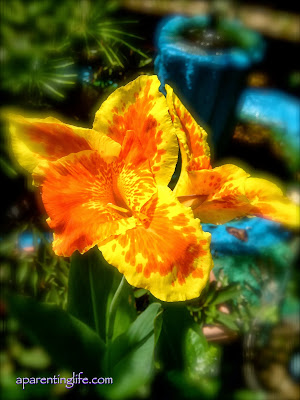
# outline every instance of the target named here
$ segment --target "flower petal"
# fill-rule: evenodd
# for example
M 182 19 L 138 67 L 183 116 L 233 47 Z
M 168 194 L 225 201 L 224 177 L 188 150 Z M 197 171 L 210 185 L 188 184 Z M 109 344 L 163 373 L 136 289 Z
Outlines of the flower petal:
M 252 205 L 251 214 L 260 217 L 283 223 L 292 227 L 299 227 L 300 221 L 300 217 L 299 206 L 293 203 L 287 198 L 283 196 L 281 189 L 274 184 L 264 179 L 258 178 L 247 178 L 245 186 L 245 191 L 248 198 Z
M 133 131 L 127 131 L 122 146 L 122 148 L 119 159 L 119 168 L 120 172 L 116 180 L 114 190 L 118 195 L 120 202 L 124 201 L 129 209 L 139 218 L 139 214 L 143 205 L 154 195 L 157 193 L 157 187 L 151 171 L 149 161 L 143 151 L 139 140 Z
M 179 142 L 182 144 L 187 156 L 188 163 L 192 158 L 195 159 L 203 156 L 206 158 L 200 161 L 205 162 L 209 161 L 210 155 L 210 150 L 207 141 L 207 134 L 205 130 L 197 124 L 195 120 L 176 95 L 173 90 L 169 85 L 166 85 L 168 107 L 173 122 L 176 128 L 176 132 Z M 195 169 L 200 169 L 200 164 L 199 166 Z
M 245 193 L 245 184 L 246 180 L 249 175 L 242 169 L 236 166 L 228 164 L 209 170 L 193 171 L 189 173 L 190 190 L 193 190 L 198 196 L 198 204 L 194 195 L 192 207 L 195 215 L 203 222 L 217 224 L 225 223 L 235 218 L 247 215 L 251 209 L 251 205 Z M 189 205 L 184 197 L 179 197 L 179 200 L 183 199 L 184 204 Z
M 54 162 L 50 162 L 44 172 L 45 177 L 42 188 L 42 197 L 46 211 L 49 216 L 48 223 L 55 233 L 54 237 L 53 248 L 57 255 L 70 256 L 75 250 L 84 253 L 98 242 L 105 239 L 111 235 L 120 234 L 135 226 L 135 219 L 127 208 L 125 213 L 115 208 L 110 206 L 116 204 L 117 207 L 113 186 L 114 174 L 118 174 L 118 163 L 108 163 L 95 151 L 85 151 L 70 155 Z
M 193 190 L 198 195 L 177 197 L 184 205 L 192 207 L 195 216 L 205 223 L 209 223 L 218 224 L 225 223 L 235 218 L 246 216 L 257 216 L 263 218 L 274 220 L 293 227 L 299 226 L 299 207 L 283 196 L 282 191 L 274 184 L 264 179 L 250 177 L 245 171 L 238 167 L 229 164 L 209 170 L 193 171 L 189 173 L 189 186 L 185 186 L 191 191 Z
M 125 86 L 115 90 L 101 106 L 96 114 L 93 128 L 98 131 L 106 134 L 121 145 L 128 130 L 133 131 L 137 136 L 141 143 L 143 152 L 147 155 L 154 176 L 158 184 L 168 185 L 176 165 L 178 154 L 178 146 L 176 136 L 173 125 L 171 121 L 165 97 L 159 91 L 160 82 L 156 76 L 149 76 L 143 75 Z
M 180 204 L 170 189 L 158 186 L 158 195 L 153 197 L 141 210 L 145 216 L 144 223 L 139 225 L 123 234 L 117 235 L 106 240 L 98 245 L 107 261 L 118 268 L 120 272 L 124 274 L 129 283 L 137 287 L 142 287 L 150 290 L 153 295 L 164 301 L 182 301 L 198 297 L 208 280 L 210 271 L 212 267 L 212 260 L 209 248 L 210 244 L 210 234 L 203 232 L 200 225 L 199 220 L 195 219 L 191 210 Z
M 120 145 L 114 142 L 102 134 L 89 129 L 68 125 L 54 118 L 39 119 L 31 118 L 26 118 L 10 114 L 9 118 L 13 152 L 20 165 L 31 173 L 41 161 L 54 161 L 69 154 L 87 150 L 97 150 L 103 155 L 110 157 L 117 157 L 120 151 Z
M 167 98 L 167 102 L 169 107 L 169 111 L 174 125 L 176 129 L 176 133 L 178 138 L 181 154 L 182 164 L 181 173 L 174 191 L 177 195 L 183 195 L 186 191 L 186 185 L 190 185 L 188 172 L 204 169 L 211 169 L 210 160 L 210 150 L 207 141 L 207 134 L 203 128 L 199 126 L 187 109 L 183 105 L 170 86 L 166 84 Z

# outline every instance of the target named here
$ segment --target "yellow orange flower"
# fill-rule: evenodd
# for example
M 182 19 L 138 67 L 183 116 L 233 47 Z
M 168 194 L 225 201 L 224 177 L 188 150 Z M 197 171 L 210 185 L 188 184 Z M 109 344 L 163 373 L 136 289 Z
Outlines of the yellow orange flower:
M 49 217 L 47 221 L 54 233 L 53 249 L 57 255 L 69 256 L 76 250 L 83 253 L 97 244 L 106 259 L 123 273 L 130 284 L 148 289 L 159 299 L 167 301 L 181 301 L 199 296 L 208 279 L 213 264 L 209 248 L 211 235 L 202 231 L 199 220 L 194 218 L 192 211 L 180 203 L 167 185 L 174 171 L 178 155 L 178 144 L 165 97 L 158 91 L 160 84 L 157 77 L 142 76 L 131 83 L 117 90 L 105 101 L 96 114 L 93 130 L 70 126 L 52 118 L 36 119 L 10 116 L 10 128 L 14 152 L 20 164 L 33 175 L 35 183 L 41 186 L 42 199 Z
M 54 118 L 39 119 L 10 116 L 10 129 L 14 154 L 21 165 L 32 174 L 35 184 L 41 187 L 41 194 L 46 211 L 49 217 L 47 221 L 54 234 L 53 249 L 57 255 L 70 256 L 75 251 L 82 253 L 97 245 L 106 259 L 123 273 L 130 284 L 148 289 L 159 299 L 167 301 L 182 301 L 198 297 L 206 284 L 212 267 L 212 260 L 210 252 L 210 234 L 203 232 L 198 217 L 204 222 L 219 224 L 247 215 L 263 217 L 293 226 L 298 225 L 297 207 L 290 202 L 276 185 L 263 179 L 253 178 L 241 168 L 230 164 L 212 168 L 206 132 L 197 124 L 170 87 L 166 85 L 167 99 L 159 91 L 160 81 L 154 76 L 142 76 L 112 93 L 96 113 L 93 129 L 80 128 L 66 124 Z M 178 142 L 181 153 L 182 167 L 179 180 L 173 192 L 167 187 L 174 171 L 178 156 Z
M 182 170 L 174 192 L 182 203 L 192 208 L 195 216 L 205 223 L 222 224 L 238 217 L 249 216 L 255 216 L 277 221 L 292 227 L 300 226 L 299 207 L 286 198 L 279 187 L 265 179 L 253 178 L 242 169 L 234 165 L 228 164 L 211 169 L 210 156 L 206 132 L 200 127 L 175 94 L 170 86 L 166 85 L 167 100 L 172 120 L 176 128 L 182 159 Z

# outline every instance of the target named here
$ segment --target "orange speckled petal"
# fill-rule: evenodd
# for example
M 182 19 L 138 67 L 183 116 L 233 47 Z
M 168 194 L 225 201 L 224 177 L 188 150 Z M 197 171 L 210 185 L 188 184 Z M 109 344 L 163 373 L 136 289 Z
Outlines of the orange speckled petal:
M 222 199 L 228 196 L 235 196 L 240 194 L 244 195 L 244 183 L 250 175 L 241 168 L 231 164 L 225 164 L 221 166 L 214 168 L 209 176 L 210 180 L 206 180 L 205 185 L 209 184 L 208 185 L 209 189 L 209 198 L 213 200 Z M 214 175 L 215 175 L 215 179 L 212 179 Z
M 245 197 L 241 197 L 239 198 L 225 198 L 222 200 L 215 200 L 204 202 L 198 207 L 193 210 L 195 216 L 199 218 L 203 223 L 219 224 L 223 224 L 232 220 L 236 218 L 240 218 L 249 215 L 251 210 L 251 206 Z
M 191 187 L 194 187 L 196 192 L 203 201 L 193 209 L 195 216 L 199 218 L 202 222 L 207 223 L 220 224 L 225 223 L 235 218 L 247 215 L 251 209 L 251 205 L 245 193 L 245 183 L 249 175 L 242 169 L 236 166 L 229 164 L 218 167 L 211 170 L 194 171 L 190 173 L 190 177 Z
M 25 118 L 21 116 L 12 115 L 8 116 L 13 152 L 20 165 L 31 173 L 41 161 L 54 161 L 69 154 L 87 150 L 98 150 L 103 156 L 112 157 L 117 157 L 121 148 L 119 144 L 115 143 L 104 135 L 89 129 L 68 125 L 54 118 L 49 117 L 44 119 L 30 118 Z
M 209 196 L 210 199 L 220 199 L 226 189 L 232 187 L 234 181 L 247 178 L 250 175 L 242 169 L 232 164 L 225 164 L 225 165 L 211 169 L 206 169 L 194 171 L 190 171 L 182 172 L 182 178 L 178 185 L 176 192 L 176 196 L 203 195 Z
M 208 280 L 210 271 L 212 267 L 212 259 L 209 248 L 210 244 L 210 234 L 203 232 L 199 220 L 195 219 L 191 210 L 180 204 L 171 190 L 166 187 L 158 186 L 158 195 L 153 197 L 142 209 L 145 219 L 143 224 L 139 225 L 123 234 L 108 239 L 98 245 L 107 261 L 119 269 L 131 285 L 147 289 L 155 296 L 164 301 L 183 301 L 198 297 Z
M 181 173 L 178 181 L 174 189 L 174 193 L 178 196 L 184 196 L 191 193 L 190 192 L 191 185 L 189 172 L 205 169 L 211 169 L 210 160 L 210 150 L 207 141 L 207 134 L 204 129 L 199 126 L 194 119 L 175 94 L 170 86 L 166 85 L 168 107 L 175 128 L 179 143 L 182 162 Z
M 85 151 L 70 155 L 53 162 L 49 163 L 44 173 L 45 177 L 42 188 L 42 197 L 46 211 L 49 216 L 48 224 L 54 231 L 53 249 L 57 255 L 69 256 L 76 250 L 83 254 L 100 241 L 105 239 L 111 235 L 120 234 L 135 226 L 135 218 L 114 208 L 109 206 L 108 203 L 117 205 L 113 189 L 113 176 L 115 163 L 106 163 L 96 151 Z
M 98 131 L 106 134 L 115 141 L 122 144 L 127 131 L 133 131 L 138 138 L 142 146 L 143 153 L 147 155 L 150 165 L 152 171 L 158 184 L 167 185 L 170 180 L 176 165 L 178 154 L 178 145 L 174 128 L 169 113 L 165 97 L 159 91 L 160 82 L 156 76 L 149 76 L 143 75 L 125 86 L 115 90 L 101 106 L 96 114 L 93 128 Z
M 245 191 L 248 198 L 252 205 L 251 214 L 260 217 L 276 221 L 291 227 L 299 227 L 300 223 L 300 219 L 299 206 L 291 202 L 288 198 L 284 197 L 282 191 L 274 184 L 264 179 L 256 178 L 247 178 L 245 186 Z
M 176 194 L 179 198 L 181 196 L 198 195 L 202 196 L 205 195 L 207 196 L 212 195 L 217 192 L 221 188 L 223 179 L 222 175 L 217 171 L 213 170 L 215 169 L 204 170 L 205 169 L 197 171 L 187 171 L 184 173 L 182 173 L 182 178 L 177 187 Z
M 299 226 L 299 207 L 283 196 L 282 191 L 274 184 L 264 179 L 250 177 L 247 173 L 240 168 L 233 165 L 225 165 L 209 171 L 198 171 L 191 173 L 190 181 L 191 187 L 195 188 L 198 198 L 194 196 L 191 200 L 186 197 L 179 197 L 183 204 L 190 205 L 193 209 L 195 216 L 205 223 L 211 223 L 218 224 L 225 223 L 237 217 L 252 216 L 256 216 L 276 221 L 287 225 L 293 227 Z M 212 181 L 208 178 L 217 174 L 213 181 L 213 184 L 207 188 L 207 183 Z M 206 198 L 203 196 L 208 193 Z
M 178 197 L 183 196 L 187 196 L 196 194 L 201 195 L 208 195 L 215 191 L 219 189 L 221 183 L 222 177 L 219 172 L 214 170 L 209 167 L 209 169 L 190 170 L 182 168 L 180 176 L 175 188 L 174 192 Z
M 201 169 L 201 163 L 205 164 L 202 168 L 206 168 L 209 163 L 210 151 L 207 141 L 207 134 L 204 129 L 200 127 L 175 94 L 170 86 L 166 84 L 167 98 L 167 102 L 169 107 L 169 111 L 175 127 L 177 136 L 180 144 L 182 153 L 185 152 L 187 156 L 187 163 L 189 164 L 192 159 L 198 159 L 197 166 L 195 164 L 195 169 Z
M 143 205 L 154 195 L 157 193 L 157 187 L 151 171 L 149 161 L 142 150 L 140 141 L 133 131 L 127 131 L 122 145 L 122 149 L 120 154 L 119 169 L 120 171 L 114 183 L 115 197 L 116 193 L 120 204 L 124 201 L 127 207 L 139 218 L 139 214 Z

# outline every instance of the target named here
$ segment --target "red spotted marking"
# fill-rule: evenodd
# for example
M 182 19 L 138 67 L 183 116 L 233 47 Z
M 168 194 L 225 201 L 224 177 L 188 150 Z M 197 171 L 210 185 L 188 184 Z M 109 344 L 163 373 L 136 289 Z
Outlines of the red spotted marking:
M 166 149 L 159 149 L 159 147 L 163 142 L 163 131 L 158 128 L 158 123 L 154 116 L 150 113 L 155 105 L 154 96 L 149 94 L 152 81 L 148 80 L 142 94 L 142 92 L 134 94 L 135 102 L 129 106 L 122 116 L 112 110 L 113 118 L 109 125 L 109 129 L 108 133 L 111 138 L 121 144 L 122 144 L 128 130 L 132 130 L 137 135 L 140 140 L 144 154 L 146 154 L 151 163 L 151 167 L 154 166 L 153 172 L 157 172 L 160 168 L 157 164 L 161 163 L 161 157 L 166 153 Z
M 159 273 L 160 276 L 165 276 L 172 272 L 175 273 L 177 281 L 182 286 L 185 282 L 187 277 L 196 270 L 195 264 L 197 259 L 206 255 L 207 251 L 202 248 L 207 244 L 205 240 L 199 241 L 195 235 L 196 231 L 195 227 L 188 226 L 189 219 L 185 214 L 181 213 L 170 218 L 167 210 L 170 205 L 164 204 L 157 207 L 157 201 L 153 201 L 151 206 L 147 208 L 148 223 L 129 231 L 124 235 L 118 237 L 118 242 L 125 250 L 125 262 L 134 267 L 136 264 L 136 256 L 139 252 L 145 261 L 143 268 L 140 264 L 136 271 L 143 274 L 145 278 L 149 278 L 152 273 Z M 199 271 L 193 274 L 196 279 L 204 276 Z
M 185 134 L 187 139 L 187 143 L 190 150 L 194 157 L 197 157 L 205 155 L 203 144 L 201 140 L 203 138 L 199 137 L 198 132 L 195 133 L 196 130 L 195 123 L 192 118 L 188 111 L 184 110 L 184 111 L 183 115 L 179 106 L 175 106 L 175 109 L 182 126 L 182 129 Z
M 70 154 L 85 150 L 92 150 L 86 139 L 75 134 L 71 128 L 63 124 L 38 122 L 24 127 L 26 133 L 31 141 L 35 142 L 43 146 L 45 154 L 42 155 L 45 159 L 52 161 Z

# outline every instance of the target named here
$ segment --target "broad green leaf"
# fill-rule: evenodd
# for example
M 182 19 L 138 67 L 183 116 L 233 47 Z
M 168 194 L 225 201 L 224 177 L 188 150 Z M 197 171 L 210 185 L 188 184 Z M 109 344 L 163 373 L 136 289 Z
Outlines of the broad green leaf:
M 161 332 L 163 321 L 163 310 L 160 310 L 156 317 L 155 316 L 154 325 L 155 342 L 155 346 L 157 345 Z
M 155 328 L 155 321 L 161 307 L 159 303 L 153 303 L 143 312 L 142 312 L 130 326 L 128 330 L 120 336 L 109 346 L 107 356 L 107 364 L 108 368 L 105 375 L 113 377 L 114 384 L 110 386 L 96 388 L 104 395 L 110 399 L 124 399 L 131 398 L 137 391 L 150 382 L 153 376 L 154 368 Z
M 220 384 L 219 380 L 215 378 L 202 378 L 200 377 L 196 380 L 191 378 L 188 374 L 183 371 L 178 371 L 172 370 L 167 373 L 168 383 L 168 395 L 166 398 L 174 400 L 213 400 L 217 399 L 216 394 L 219 390 Z
M 70 369 L 72 371 L 82 371 L 87 374 L 92 374 L 95 376 L 101 372 L 101 364 L 105 349 L 105 344 L 94 331 L 82 322 L 56 306 L 38 302 L 33 299 L 20 296 L 12 296 L 7 300 L 12 314 L 19 322 L 26 333 L 37 343 L 43 347 L 59 367 Z
M 184 336 L 188 328 L 194 325 L 194 321 L 185 306 L 179 304 L 167 306 L 163 313 L 163 319 L 161 329 L 161 333 L 158 342 L 158 360 L 163 366 L 165 370 L 176 369 L 181 369 L 183 366 L 183 344 Z
M 216 395 L 219 388 L 218 376 L 220 365 L 220 350 L 218 347 L 208 343 L 205 337 L 197 326 L 197 330 L 191 328 L 187 331 L 184 342 L 185 374 L 198 389 L 200 398 L 215 398 Z
M 83 255 L 76 253 L 71 257 L 71 264 L 69 278 L 68 305 L 67 310 L 74 316 L 88 325 L 98 333 L 103 340 L 106 340 L 108 324 L 109 309 L 112 298 L 121 280 L 122 276 L 117 269 L 106 262 L 98 248 L 94 248 Z M 125 282 L 120 298 L 114 324 L 113 339 L 125 331 L 136 316 L 135 304 L 134 300 L 133 291 L 129 284 Z
M 208 343 L 204 335 L 197 326 L 197 330 L 190 328 L 186 333 L 184 344 L 184 348 L 185 368 L 191 378 L 197 379 L 201 376 L 202 377 L 213 377 L 217 376 L 219 368 L 220 356 L 220 352 L 219 348 L 213 345 Z

